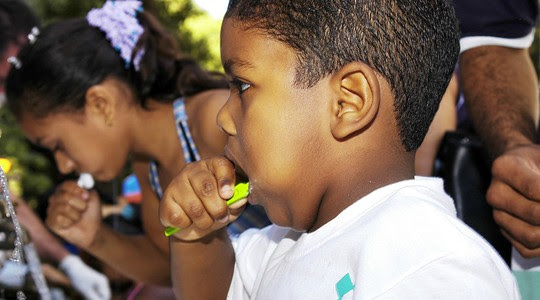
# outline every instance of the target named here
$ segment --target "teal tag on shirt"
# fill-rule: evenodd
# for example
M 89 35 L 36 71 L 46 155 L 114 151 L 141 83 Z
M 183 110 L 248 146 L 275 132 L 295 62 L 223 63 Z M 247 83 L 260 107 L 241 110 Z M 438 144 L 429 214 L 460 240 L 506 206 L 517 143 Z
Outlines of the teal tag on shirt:
M 346 294 L 354 289 L 354 285 L 351 280 L 349 273 L 348 273 L 342 277 L 336 284 L 336 289 L 338 296 L 338 300 L 341 300 Z

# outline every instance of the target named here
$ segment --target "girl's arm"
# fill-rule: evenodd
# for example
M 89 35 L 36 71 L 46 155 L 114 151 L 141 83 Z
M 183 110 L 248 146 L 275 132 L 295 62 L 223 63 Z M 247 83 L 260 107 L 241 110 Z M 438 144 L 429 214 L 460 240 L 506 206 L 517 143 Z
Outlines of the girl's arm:
M 163 233 L 163 227 L 160 222 L 158 217 L 159 201 L 152 191 L 149 184 L 148 177 L 148 164 L 134 161 L 133 168 L 138 179 L 142 194 L 143 201 L 141 201 L 141 216 L 145 234 L 134 236 L 120 234 L 111 229 L 106 226 L 102 225 L 96 236 L 96 240 L 91 245 L 88 251 L 102 260 L 117 270 L 124 275 L 137 281 L 159 285 L 170 286 L 170 280 L 169 251 L 168 240 Z
M 217 117 L 218 113 L 229 97 L 229 91 L 221 89 L 219 90 L 212 90 L 198 94 L 191 100 L 195 106 L 188 108 L 189 121 L 190 119 L 194 122 L 191 127 L 194 138 L 202 158 L 210 157 L 223 154 L 224 147 L 227 141 L 227 135 L 217 126 Z

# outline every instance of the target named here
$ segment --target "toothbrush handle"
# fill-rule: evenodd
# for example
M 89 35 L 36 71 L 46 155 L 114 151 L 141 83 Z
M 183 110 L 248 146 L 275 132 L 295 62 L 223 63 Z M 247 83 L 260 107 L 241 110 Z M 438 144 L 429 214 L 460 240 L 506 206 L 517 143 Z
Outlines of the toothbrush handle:
M 236 185 L 234 189 L 234 193 L 232 197 L 225 202 L 229 206 L 237 202 L 242 199 L 246 198 L 249 194 L 249 183 L 240 183 Z M 180 231 L 180 228 L 175 227 L 171 226 L 168 226 L 164 231 L 165 236 L 168 237 Z

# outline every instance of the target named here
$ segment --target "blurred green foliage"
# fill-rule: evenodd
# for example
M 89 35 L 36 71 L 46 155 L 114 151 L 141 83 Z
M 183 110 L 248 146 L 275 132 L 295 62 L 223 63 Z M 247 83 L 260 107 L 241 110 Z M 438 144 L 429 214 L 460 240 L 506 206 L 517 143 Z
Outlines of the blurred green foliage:
M 16 126 L 16 120 L 5 106 L 0 109 L 0 132 L 1 136 L 0 149 L 1 156 L 10 160 L 12 164 L 12 168 L 7 175 L 10 180 L 10 187 L 13 193 L 19 196 L 24 195 L 29 202 L 34 202 L 51 188 L 53 184 L 53 179 L 56 173 L 49 157 L 31 146 L 24 137 L 18 126 Z
M 203 11 L 196 6 L 191 0 L 143 0 L 143 5 L 146 10 L 151 12 L 158 17 L 164 26 L 174 33 L 177 39 L 181 50 L 185 53 L 193 57 L 203 65 L 213 71 L 221 69 L 221 64 L 219 58 L 219 33 L 220 21 L 214 20 Z M 92 8 L 102 6 L 105 0 L 86 0 L 82 1 L 66 0 L 26 0 L 33 8 L 43 22 L 44 25 L 68 18 L 78 17 L 82 17 Z M 192 19 L 203 20 L 195 26 L 186 26 L 185 23 L 190 23 Z M 207 36 L 212 36 L 212 41 L 207 40 Z
M 30 145 L 20 130 L 15 119 L 4 106 L 0 111 L 0 157 L 8 158 L 13 164 L 11 171 L 7 174 L 10 180 L 10 186 L 14 193 L 24 196 L 31 206 L 36 206 L 37 200 L 41 198 L 47 191 L 51 189 L 58 178 L 58 174 L 52 158 L 47 152 L 41 151 Z M 178 41 L 181 51 L 193 57 L 209 70 L 216 71 L 222 70 L 219 58 L 219 33 L 220 21 L 212 19 L 189 0 L 143 0 L 143 5 L 146 10 L 151 12 L 159 18 L 164 26 L 174 33 Z M 92 8 L 102 6 L 105 0 L 26 0 L 41 20 L 43 26 L 69 18 L 82 17 Z M 197 20 L 195 26 L 191 20 Z M 193 25 L 186 26 L 189 22 Z M 213 36 L 210 40 L 209 36 Z

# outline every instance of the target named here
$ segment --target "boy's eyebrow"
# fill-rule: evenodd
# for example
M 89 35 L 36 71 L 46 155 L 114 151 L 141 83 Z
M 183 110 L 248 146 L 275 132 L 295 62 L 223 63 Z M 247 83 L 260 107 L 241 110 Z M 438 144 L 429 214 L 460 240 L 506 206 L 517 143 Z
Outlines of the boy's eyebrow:
M 243 69 L 249 68 L 253 68 L 253 66 L 250 62 L 240 59 L 236 58 L 232 58 L 225 61 L 224 61 L 223 65 L 225 72 L 229 74 L 232 73 L 232 69 L 241 68 L 245 68 Z

